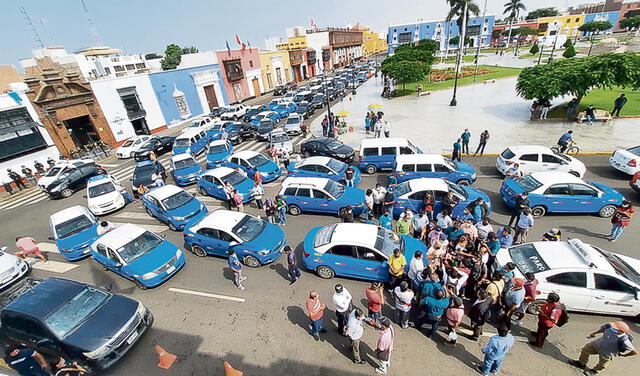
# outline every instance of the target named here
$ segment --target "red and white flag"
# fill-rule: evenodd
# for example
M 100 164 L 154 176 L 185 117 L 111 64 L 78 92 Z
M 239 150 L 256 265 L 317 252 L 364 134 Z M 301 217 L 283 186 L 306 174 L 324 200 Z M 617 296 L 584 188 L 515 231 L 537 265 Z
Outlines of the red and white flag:
M 235 38 L 236 42 L 239 46 L 242 46 L 242 43 L 238 35 L 239 34 L 235 34 Z
M 318 27 L 313 18 L 311 18 L 310 23 L 312 28 L 316 31 L 318 30 Z

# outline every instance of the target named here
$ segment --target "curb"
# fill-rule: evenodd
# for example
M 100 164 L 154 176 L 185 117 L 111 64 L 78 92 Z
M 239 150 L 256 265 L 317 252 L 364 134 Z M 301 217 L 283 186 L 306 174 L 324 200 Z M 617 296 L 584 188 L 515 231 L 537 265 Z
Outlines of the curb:
M 611 152 L 581 152 L 575 155 L 594 156 L 605 156 L 610 155 L 613 153 Z M 496 157 L 500 155 L 500 153 L 485 153 L 479 156 L 467 155 L 463 155 L 463 157 L 470 158 L 488 156 L 494 156 Z M 440 155 L 450 157 L 453 155 L 450 153 L 444 153 Z

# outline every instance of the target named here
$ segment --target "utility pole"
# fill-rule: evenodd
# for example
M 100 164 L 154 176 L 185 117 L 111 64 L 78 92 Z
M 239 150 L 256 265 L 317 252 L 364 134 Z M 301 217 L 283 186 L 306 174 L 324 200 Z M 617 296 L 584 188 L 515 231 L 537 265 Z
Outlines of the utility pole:
M 459 75 L 464 52 L 464 47 L 466 35 L 466 30 L 468 3 L 469 0 L 466 0 L 464 5 L 463 12 L 463 19 L 462 26 L 461 35 L 459 39 L 459 48 L 456 63 L 455 73 L 454 88 L 453 97 L 450 103 L 450 106 L 457 106 L 457 95 L 458 77 Z
M 482 32 L 484 28 L 486 12 L 487 10 L 487 0 L 485 0 L 484 5 L 484 7 L 482 19 L 481 30 L 477 47 L 475 61 L 475 66 L 474 77 L 473 81 L 475 82 L 477 77 L 479 62 L 479 56 L 482 39 Z
M 84 1 L 85 0 L 81 0 L 81 3 L 89 24 L 93 40 L 96 45 L 97 46 L 101 46 L 102 42 L 99 34 L 97 30 L 97 29 L 93 23 L 92 19 Z
M 551 54 L 549 58 L 548 63 L 552 62 L 553 58 L 557 43 L 558 36 L 561 28 L 560 25 L 558 25 L 556 31 L 556 33 L 553 46 L 552 49 Z

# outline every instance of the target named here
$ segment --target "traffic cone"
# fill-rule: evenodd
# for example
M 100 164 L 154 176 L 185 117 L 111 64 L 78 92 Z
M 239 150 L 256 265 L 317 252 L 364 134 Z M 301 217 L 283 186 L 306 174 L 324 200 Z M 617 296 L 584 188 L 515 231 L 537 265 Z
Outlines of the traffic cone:
M 225 376 L 243 376 L 243 372 L 241 371 L 236 370 L 226 361 L 224 361 L 225 372 Z
M 177 360 L 177 356 L 170 353 L 169 353 L 160 346 L 156 344 L 155 349 L 155 350 L 159 357 L 159 363 L 156 365 L 160 368 L 165 369 L 170 369 L 175 361 Z

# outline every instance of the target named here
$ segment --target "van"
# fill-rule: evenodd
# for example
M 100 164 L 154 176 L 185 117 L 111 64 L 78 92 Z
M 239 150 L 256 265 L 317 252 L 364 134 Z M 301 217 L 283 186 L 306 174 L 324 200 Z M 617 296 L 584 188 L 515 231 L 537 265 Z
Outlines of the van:
M 294 96 L 293 101 L 293 102 L 297 104 L 304 101 L 309 102 L 311 102 L 313 98 L 313 93 L 310 91 L 306 90 L 300 92 Z
M 195 128 L 191 129 L 186 129 L 175 139 L 172 150 L 174 155 L 185 153 L 196 155 L 203 151 L 207 144 L 209 139 L 206 130 L 199 128 Z
M 465 162 L 453 161 L 449 158 L 436 154 L 411 154 L 409 155 L 400 155 L 396 157 L 396 161 L 393 169 L 393 173 L 399 183 L 409 180 L 419 178 L 439 178 L 447 180 L 460 185 L 469 185 L 476 181 L 477 177 L 476 172 L 471 165 Z
M 372 139 L 363 139 L 360 145 L 358 167 L 363 171 L 372 174 L 379 170 L 392 169 L 396 160 L 396 156 L 414 154 L 422 154 L 422 151 L 407 140 L 403 138 L 374 138 Z

